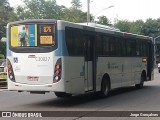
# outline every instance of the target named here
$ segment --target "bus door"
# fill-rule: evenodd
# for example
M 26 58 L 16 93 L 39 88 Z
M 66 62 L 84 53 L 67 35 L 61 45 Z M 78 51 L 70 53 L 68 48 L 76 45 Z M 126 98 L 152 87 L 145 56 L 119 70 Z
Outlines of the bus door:
M 95 61 L 95 39 L 93 35 L 85 35 L 84 38 L 84 50 L 85 48 L 84 52 L 85 68 L 85 91 L 91 91 L 95 90 L 95 83 L 96 85 L 95 80 L 96 82 L 95 77 L 96 79 L 95 75 L 96 77 L 95 66 L 96 68 Z

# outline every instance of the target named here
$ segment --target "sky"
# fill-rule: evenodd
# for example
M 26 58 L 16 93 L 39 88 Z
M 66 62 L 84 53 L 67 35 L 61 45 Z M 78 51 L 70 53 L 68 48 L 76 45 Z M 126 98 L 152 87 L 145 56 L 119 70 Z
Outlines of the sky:
M 90 13 L 94 16 L 96 17 L 104 15 L 105 16 L 113 22 L 117 20 L 124 20 L 135 21 L 141 19 L 144 21 L 149 18 L 155 19 L 160 18 L 160 12 L 159 14 L 160 8 L 160 0 L 90 0 Z M 71 4 L 70 4 L 72 0 L 56 0 L 58 5 L 63 5 L 67 7 L 71 7 Z M 21 0 L 9 0 L 11 6 L 14 7 L 15 7 L 22 4 Z M 87 0 L 80 0 L 82 4 L 82 11 L 86 12 L 87 10 Z M 113 6 L 115 7 L 109 8 L 107 7 L 112 6 Z M 108 8 L 108 9 L 107 9 L 104 8 Z

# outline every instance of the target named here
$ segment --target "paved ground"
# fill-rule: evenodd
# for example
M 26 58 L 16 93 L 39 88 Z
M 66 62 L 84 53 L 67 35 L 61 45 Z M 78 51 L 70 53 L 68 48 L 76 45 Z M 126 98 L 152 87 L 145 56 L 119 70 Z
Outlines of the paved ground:
M 109 97 L 104 99 L 100 99 L 96 97 L 90 96 L 77 96 L 69 98 L 58 98 L 53 94 L 55 93 L 48 93 L 44 95 L 40 95 L 34 94 L 13 92 L 2 89 L 0 91 L 0 111 L 90 111 L 89 113 L 74 117 L 66 117 L 46 118 L 44 119 L 51 120 L 55 119 L 58 120 L 95 120 L 99 119 L 106 120 L 115 120 L 115 118 L 119 120 L 133 120 L 137 119 L 144 120 L 148 119 L 149 120 L 156 120 L 160 119 L 160 117 L 155 117 L 150 118 L 144 117 L 140 117 L 136 118 L 132 117 L 117 117 L 119 118 L 113 117 L 95 117 L 97 112 L 91 112 L 94 111 L 147 111 L 160 111 L 160 91 L 160 75 L 157 71 L 157 68 L 155 71 L 155 80 L 150 82 L 145 83 L 145 87 L 143 89 L 139 89 L 139 90 L 134 87 L 131 87 L 119 89 L 112 91 L 110 96 Z M 34 118 L 34 120 L 42 120 L 45 118 Z M 19 120 L 22 118 L 11 118 L 14 120 Z M 7 118 L 0 118 L 0 120 L 5 120 L 9 118 Z M 92 116 L 94 117 L 86 117 L 84 116 L 89 116 L 87 115 Z M 31 120 L 31 118 L 24 118 Z M 160 112 L 157 114 L 160 116 Z M 117 113 L 112 113 L 115 114 Z

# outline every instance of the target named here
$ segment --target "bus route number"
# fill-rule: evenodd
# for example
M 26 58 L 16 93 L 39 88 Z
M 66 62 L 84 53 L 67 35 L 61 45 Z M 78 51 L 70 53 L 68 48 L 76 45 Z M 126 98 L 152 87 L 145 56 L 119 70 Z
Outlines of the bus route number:
M 49 61 L 50 59 L 50 57 L 36 57 L 35 60 L 38 61 Z

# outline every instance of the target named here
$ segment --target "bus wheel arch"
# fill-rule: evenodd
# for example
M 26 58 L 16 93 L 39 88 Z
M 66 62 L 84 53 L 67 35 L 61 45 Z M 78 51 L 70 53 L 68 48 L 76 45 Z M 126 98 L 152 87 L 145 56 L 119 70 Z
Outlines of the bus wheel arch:
M 140 83 L 135 85 L 136 87 L 136 88 L 140 89 L 143 88 L 144 84 L 144 80 L 145 82 L 147 78 L 146 73 L 146 71 L 144 69 L 141 74 Z
M 101 88 L 100 95 L 103 99 L 104 98 L 108 96 L 110 91 L 111 86 L 110 82 L 111 84 L 110 79 L 110 78 L 108 74 L 107 73 L 103 75 L 101 83 Z

